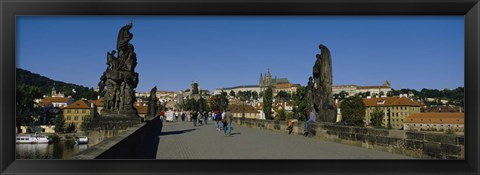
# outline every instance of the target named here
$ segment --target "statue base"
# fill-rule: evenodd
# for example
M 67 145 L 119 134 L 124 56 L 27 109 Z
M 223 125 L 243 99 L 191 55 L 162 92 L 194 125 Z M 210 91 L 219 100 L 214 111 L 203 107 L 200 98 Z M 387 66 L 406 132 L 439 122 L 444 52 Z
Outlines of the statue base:
M 141 118 L 138 114 L 136 110 L 124 111 L 112 111 L 102 110 L 100 115 L 99 117 L 95 117 L 91 123 L 89 125 L 89 130 L 123 130 L 133 126 L 137 124 L 141 123 Z
M 105 110 L 105 109 L 101 111 L 100 115 L 103 117 L 109 117 L 116 118 L 114 117 L 123 118 L 139 118 L 138 112 L 135 110 L 127 110 L 113 111 Z

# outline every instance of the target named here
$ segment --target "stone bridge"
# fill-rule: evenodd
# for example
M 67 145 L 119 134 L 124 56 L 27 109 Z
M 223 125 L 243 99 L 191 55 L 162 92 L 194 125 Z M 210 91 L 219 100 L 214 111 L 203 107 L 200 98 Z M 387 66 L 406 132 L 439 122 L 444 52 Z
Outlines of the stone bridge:
M 410 157 L 348 145 L 313 138 L 295 134 L 288 135 L 287 131 L 283 132 L 278 132 L 267 130 L 247 127 L 239 125 L 233 124 L 232 136 L 224 136 L 223 131 L 217 131 L 213 123 L 194 127 L 191 122 L 183 122 L 179 122 L 165 123 L 160 136 L 160 142 L 156 156 L 157 159 L 412 159 Z
M 106 140 L 71 158 L 74 159 L 418 159 L 464 159 L 464 137 L 444 134 L 430 134 L 395 130 L 364 128 L 321 123 L 313 126 L 312 132 L 314 136 L 305 137 L 301 135 L 304 123 L 300 122 L 294 126 L 293 133 L 289 135 L 286 130 L 286 122 L 280 121 L 271 121 L 248 119 L 234 119 L 232 136 L 224 136 L 223 131 L 217 131 L 212 121 L 205 125 L 194 126 L 191 122 L 184 121 L 169 122 L 161 124 L 160 119 L 156 118 L 133 128 L 130 128 L 121 134 Z

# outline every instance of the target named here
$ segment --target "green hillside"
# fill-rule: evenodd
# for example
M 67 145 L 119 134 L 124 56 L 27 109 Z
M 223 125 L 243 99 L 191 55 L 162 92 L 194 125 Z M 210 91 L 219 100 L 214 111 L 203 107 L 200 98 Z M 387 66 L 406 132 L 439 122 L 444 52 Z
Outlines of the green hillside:
M 17 85 L 22 84 L 33 86 L 35 86 L 41 89 L 42 94 L 50 96 L 53 85 L 55 84 L 55 89 L 60 92 L 65 94 L 65 96 L 72 96 L 76 100 L 83 98 L 89 99 L 97 99 L 98 93 L 94 91 L 94 89 L 83 86 L 70 83 L 67 83 L 60 81 L 53 80 L 49 78 L 36 73 L 33 73 L 27 70 L 16 68 L 16 81 Z M 76 94 L 71 90 L 75 89 Z

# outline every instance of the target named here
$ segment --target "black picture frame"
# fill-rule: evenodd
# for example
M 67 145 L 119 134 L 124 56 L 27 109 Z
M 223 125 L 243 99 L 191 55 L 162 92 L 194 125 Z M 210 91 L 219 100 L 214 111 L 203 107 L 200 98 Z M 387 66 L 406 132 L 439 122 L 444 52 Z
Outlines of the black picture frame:
M 479 135 L 478 128 L 480 124 L 478 118 L 479 94 L 480 22 L 480 5 L 478 0 L 324 0 L 205 0 L 161 0 L 157 1 L 149 0 L 107 0 L 103 1 L 85 0 L 0 0 L 1 26 L 0 36 L 1 40 L 0 81 L 0 174 L 136 174 L 249 174 L 358 174 L 479 174 Z M 230 160 L 226 161 L 218 160 L 85 160 L 15 160 L 15 43 L 15 19 L 16 15 L 465 15 L 465 160 L 443 160 L 439 161 L 427 160 L 302 160 Z

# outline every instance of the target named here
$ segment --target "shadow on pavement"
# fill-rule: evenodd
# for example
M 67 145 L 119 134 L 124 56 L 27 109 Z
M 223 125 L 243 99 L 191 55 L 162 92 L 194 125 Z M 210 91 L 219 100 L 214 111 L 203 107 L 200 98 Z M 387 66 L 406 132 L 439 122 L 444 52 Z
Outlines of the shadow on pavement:
M 240 134 L 242 133 L 233 133 L 230 135 L 235 135 Z
M 197 129 L 186 129 L 188 130 L 173 131 L 168 132 L 164 132 L 160 133 L 160 136 L 169 135 L 176 135 L 185 133 L 190 132 L 195 130 Z

